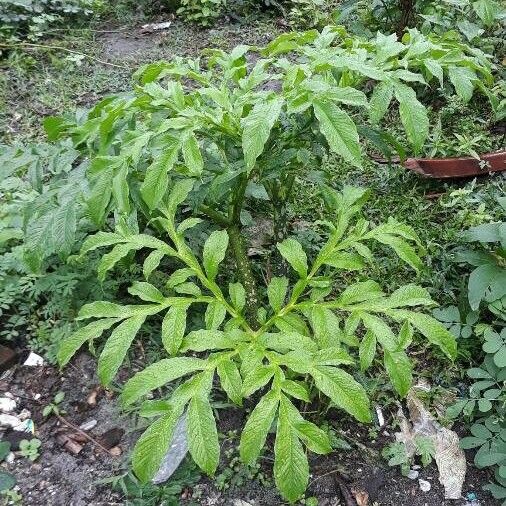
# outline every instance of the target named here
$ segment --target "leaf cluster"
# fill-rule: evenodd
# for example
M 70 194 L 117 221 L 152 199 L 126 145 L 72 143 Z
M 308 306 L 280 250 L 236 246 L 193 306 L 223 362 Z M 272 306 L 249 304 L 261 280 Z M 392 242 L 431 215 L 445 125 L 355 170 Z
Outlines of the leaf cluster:
M 159 205 L 163 218 L 161 222 L 170 241 L 166 242 L 145 234 L 127 234 L 123 231 L 100 232 L 84 241 L 82 254 L 101 247 L 113 247 L 103 258 L 98 270 L 102 277 L 128 251 L 146 248 L 151 251 L 144 261 L 145 281 L 134 283 L 128 291 L 142 300 L 145 304 L 123 305 L 102 301 L 84 305 L 78 319 L 93 319 L 62 344 L 58 358 L 63 366 L 83 344 L 113 329 L 99 356 L 98 373 L 103 384 L 110 384 L 121 366 L 136 335 L 148 317 L 162 313 L 161 340 L 169 356 L 152 364 L 132 377 L 124 386 L 121 396 L 123 406 L 131 406 L 149 393 L 176 380 L 185 379 L 166 399 L 143 402 L 140 415 L 157 418 L 140 438 L 133 453 L 134 470 L 139 478 L 146 481 L 155 473 L 170 444 L 174 429 L 181 416 L 187 416 L 189 450 L 196 463 L 208 474 L 214 474 L 219 462 L 218 434 L 212 406 L 213 388 L 218 384 L 232 402 L 240 406 L 245 398 L 256 402 L 241 435 L 240 458 L 247 464 L 254 463 L 265 445 L 272 424 L 276 430 L 274 474 L 276 484 L 287 501 L 295 501 L 304 491 L 310 478 L 306 449 L 318 453 L 329 453 L 331 448 L 327 433 L 301 415 L 300 402 L 310 402 L 318 391 L 338 407 L 363 423 L 371 420 L 368 396 L 363 386 L 347 370 L 358 366 L 364 371 L 370 367 L 380 350 L 385 368 L 396 391 L 404 396 L 412 383 L 412 364 L 406 352 L 417 331 L 452 359 L 456 353 L 455 339 L 438 321 L 414 308 L 434 305 L 426 290 L 415 285 L 405 285 L 388 296 L 371 280 L 351 283 L 336 295 L 334 289 L 338 273 L 359 270 L 373 258 L 367 244 L 373 240 L 389 246 L 405 261 L 416 269 L 421 264 L 413 246 L 419 239 L 410 228 L 393 220 L 375 227 L 357 215 L 367 198 L 367 191 L 347 186 L 341 194 L 327 189 L 327 200 L 334 209 L 335 221 L 323 224 L 329 229 L 329 239 L 311 262 L 299 243 L 291 237 L 278 244 L 279 251 L 298 277 L 292 287 L 287 278 L 273 277 L 266 289 L 268 304 L 258 310 L 259 329 L 252 328 L 243 314 L 247 296 L 241 283 L 229 283 L 227 295 L 217 283 L 219 266 L 225 258 L 229 240 L 226 230 L 215 231 L 207 239 L 200 259 L 187 245 L 184 232 L 195 223 L 189 218 L 177 224 L 176 210 L 187 198 L 194 184 L 192 179 L 177 182 L 168 198 Z M 178 260 L 184 266 L 172 273 L 163 292 L 149 282 L 149 277 L 164 256 Z M 205 307 L 205 327 L 187 332 L 187 313 L 193 305 Z

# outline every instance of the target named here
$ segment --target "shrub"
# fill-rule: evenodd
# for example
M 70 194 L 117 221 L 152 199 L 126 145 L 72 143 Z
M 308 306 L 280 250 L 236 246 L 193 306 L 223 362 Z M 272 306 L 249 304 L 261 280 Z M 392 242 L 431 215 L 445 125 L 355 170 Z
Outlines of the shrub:
M 123 405 L 129 406 L 152 391 L 180 378 L 192 376 L 172 392 L 168 400 L 146 401 L 141 408 L 148 416 L 160 415 L 138 441 L 133 454 L 134 469 L 139 478 L 147 480 L 153 476 L 170 444 L 173 431 L 179 419 L 186 411 L 190 453 L 197 464 L 208 474 L 214 474 L 219 462 L 219 442 L 211 401 L 215 374 L 229 398 L 238 405 L 263 388 L 263 393 L 247 421 L 241 439 L 240 451 L 243 462 L 254 463 L 262 450 L 269 430 L 277 414 L 274 473 L 276 484 L 287 501 L 295 501 L 305 491 L 309 476 L 308 460 L 302 444 L 315 453 L 328 453 L 331 449 L 327 434 L 302 416 L 296 406 L 298 401 L 309 402 L 319 390 L 337 406 L 364 423 L 371 420 L 366 390 L 342 367 L 352 367 L 357 358 L 363 371 L 375 360 L 378 345 L 382 349 L 384 365 L 397 392 L 405 396 L 411 384 L 411 363 L 405 351 L 413 341 L 414 328 L 451 358 L 456 354 L 455 338 L 435 319 L 409 308 L 434 305 L 426 290 L 414 285 L 405 285 L 387 297 L 376 282 L 370 280 L 347 284 L 337 295 L 332 295 L 339 273 L 361 269 L 370 256 L 366 243 L 373 240 L 389 245 L 411 265 L 419 261 L 408 241 L 418 241 L 410 228 L 392 220 L 371 229 L 364 219 L 352 220 L 365 202 L 365 190 L 348 187 L 340 194 L 327 190 L 327 199 L 335 212 L 335 220 L 324 224 L 330 231 L 329 239 L 311 264 L 297 240 L 287 239 L 277 245 L 281 254 L 297 274 L 298 280 L 291 287 L 287 278 L 274 276 L 267 287 L 268 304 L 258 308 L 258 328 L 249 324 L 245 311 L 246 291 L 241 283 L 229 283 L 227 297 L 218 283 L 219 266 L 225 257 L 229 241 L 227 231 L 214 231 L 207 240 L 200 260 L 188 246 L 184 233 L 197 222 L 193 216 L 176 223 L 177 207 L 187 199 L 194 185 L 193 180 L 183 179 L 176 183 L 167 200 L 158 204 L 165 233 L 170 237 L 170 243 L 144 234 L 130 234 L 120 230 L 113 233 L 100 232 L 85 241 L 81 255 L 100 247 L 115 246 L 103 258 L 98 270 L 102 278 L 128 250 L 151 249 L 142 268 L 147 279 L 165 255 L 178 260 L 184 266 L 171 273 L 164 293 L 147 281 L 134 283 L 128 291 L 148 304 L 124 306 L 104 301 L 91 303 L 81 309 L 79 319 L 94 319 L 62 344 L 58 357 L 63 366 L 80 347 L 115 326 L 100 355 L 98 365 L 99 377 L 105 385 L 112 381 L 125 358 L 131 344 L 147 317 L 164 312 L 160 339 L 171 358 L 161 359 L 135 375 L 126 383 L 121 396 Z M 205 304 L 205 327 L 186 333 L 187 312 L 193 304 Z M 356 333 L 362 324 L 366 334 Z M 336 311 L 345 319 L 343 327 Z M 391 324 L 399 325 L 396 333 Z
M 447 412 L 452 419 L 463 413 L 467 419 L 474 421 L 470 428 L 471 436 L 461 439 L 461 446 L 466 449 L 477 448 L 474 461 L 478 468 L 491 467 L 494 471 L 495 483 L 486 484 L 483 488 L 490 491 L 496 499 L 506 499 L 506 481 L 505 477 L 506 463 L 505 436 L 506 410 L 506 391 L 505 387 L 506 373 L 506 222 L 497 222 L 479 225 L 468 230 L 465 237 L 468 241 L 481 243 L 481 249 L 468 250 L 459 255 L 459 260 L 463 260 L 475 267 L 468 279 L 468 302 L 471 309 L 482 314 L 483 319 L 492 317 L 492 321 L 477 323 L 474 328 L 475 334 L 480 337 L 485 356 L 481 365 L 467 370 L 467 375 L 473 382 L 469 389 L 469 397 L 458 400 Z M 497 199 L 500 207 L 506 212 L 506 197 Z
M 102 0 L 3 0 L 0 6 L 0 39 L 14 41 L 25 38 L 32 41 L 36 40 L 45 35 L 47 31 L 65 19 L 72 17 L 85 18 L 100 10 L 103 4 Z

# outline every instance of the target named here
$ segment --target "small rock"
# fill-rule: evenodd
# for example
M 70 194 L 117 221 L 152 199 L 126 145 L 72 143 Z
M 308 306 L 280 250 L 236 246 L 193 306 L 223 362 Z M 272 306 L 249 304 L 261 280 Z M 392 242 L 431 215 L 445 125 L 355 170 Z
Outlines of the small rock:
M 0 427 L 8 427 L 15 428 L 19 426 L 22 422 L 16 416 L 7 414 L 0 414 Z
M 19 420 L 23 421 L 28 419 L 31 418 L 31 413 L 28 409 L 24 409 L 16 416 L 20 419 Z
M 119 456 L 122 454 L 122 450 L 119 446 L 115 446 L 109 450 L 110 454 L 114 456 Z
M 0 411 L 4 413 L 9 413 L 15 410 L 16 408 L 16 401 L 11 398 L 9 398 L 7 396 L 3 397 L 0 397 Z
M 428 481 L 421 479 L 418 480 L 420 488 L 423 492 L 427 492 L 431 490 L 431 485 Z
M 41 398 L 41 394 L 39 393 L 38 393 L 34 395 L 34 400 L 39 400 Z
M 98 442 L 104 447 L 108 450 L 118 445 L 120 441 L 124 434 L 124 430 L 119 428 L 112 428 L 104 433 L 98 438 Z
M 23 364 L 23 365 L 28 366 L 40 366 L 44 365 L 44 359 L 39 355 L 33 352 L 30 352 L 29 356 L 27 358 Z
M 408 478 L 412 480 L 413 480 L 417 479 L 419 475 L 419 471 L 412 469 L 411 469 L 407 475 Z
M 240 499 L 235 499 L 233 503 L 233 506 L 252 506 L 251 503 L 244 501 Z
M 5 459 L 6 462 L 10 464 L 14 462 L 15 458 L 15 454 L 12 452 L 10 452 Z
M 98 423 L 97 420 L 93 419 L 92 419 L 85 422 L 79 426 L 80 429 L 86 431 L 93 429 L 97 424 Z

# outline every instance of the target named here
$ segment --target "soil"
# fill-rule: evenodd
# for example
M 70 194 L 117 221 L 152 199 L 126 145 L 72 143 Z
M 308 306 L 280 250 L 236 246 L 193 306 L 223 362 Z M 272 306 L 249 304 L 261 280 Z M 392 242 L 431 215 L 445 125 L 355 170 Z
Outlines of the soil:
M 133 425 L 133 417 L 121 416 L 118 410 L 115 395 L 100 388 L 95 373 L 95 360 L 87 354 L 81 354 L 60 374 L 56 368 L 49 366 L 17 366 L 6 373 L 0 381 L 0 391 L 12 393 L 17 403 L 16 414 L 23 409 L 29 410 L 35 426 L 35 435 L 42 443 L 39 457 L 34 463 L 16 452 L 13 463 L 3 463 L 2 467 L 16 476 L 24 506 L 93 506 L 131 504 L 122 494 L 96 482 L 125 472 L 128 465 L 128 455 L 138 434 Z M 500 504 L 481 491 L 481 487 L 487 480 L 486 474 L 469 464 L 463 496 L 478 499 L 474 503 L 465 499 L 457 501 L 445 501 L 435 465 L 420 470 L 419 477 L 431 483 L 431 490 L 425 493 L 420 490 L 418 481 L 402 477 L 397 468 L 389 468 L 380 456 L 381 449 L 392 440 L 392 435 L 385 430 L 372 442 L 366 429 L 360 429 L 350 423 L 348 429 L 339 434 L 351 444 L 352 449 L 338 451 L 329 456 L 313 458 L 311 462 L 312 473 L 307 496 L 317 497 L 319 506 L 347 505 L 406 506 L 491 506 Z M 218 491 L 216 482 L 205 477 L 189 491 L 185 490 L 179 504 L 188 505 L 275 506 L 283 504 L 272 483 L 260 480 L 258 475 L 234 482 L 231 476 Z M 113 456 L 103 451 L 94 443 L 81 438 L 79 433 L 68 427 L 53 415 L 46 418 L 42 416 L 42 408 L 52 402 L 58 391 L 65 392 L 65 397 L 60 406 L 65 420 L 76 427 L 90 420 L 97 420 L 96 426 L 86 432 L 94 439 L 106 443 L 100 436 L 112 430 L 120 440 L 110 442 L 121 455 Z M 222 460 L 218 474 L 224 476 L 230 467 L 230 459 L 237 454 L 237 436 L 244 421 L 242 413 L 232 408 L 221 411 L 219 422 L 219 432 L 227 435 L 222 444 Z M 77 455 L 62 446 L 61 433 L 77 438 L 84 448 Z M 261 474 L 266 477 L 271 476 L 271 457 L 267 454 L 262 461 Z M 353 498 L 368 497 L 369 503 L 345 502 L 341 491 Z M 96 404 L 90 403 L 96 395 Z M 341 427 L 348 422 L 341 420 Z

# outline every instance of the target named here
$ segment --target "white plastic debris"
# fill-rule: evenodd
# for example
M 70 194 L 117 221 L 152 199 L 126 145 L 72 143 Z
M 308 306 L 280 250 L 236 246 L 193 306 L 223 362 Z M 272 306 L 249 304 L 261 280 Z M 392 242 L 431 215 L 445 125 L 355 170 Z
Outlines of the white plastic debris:
M 6 397 L 0 397 L 0 411 L 4 413 L 9 413 L 15 410 L 16 408 L 16 401 L 10 398 Z
M 30 418 L 31 418 L 31 412 L 27 409 L 23 409 L 17 416 L 20 421 L 24 421 Z
M 429 438 L 434 443 L 435 453 L 434 457 L 439 473 L 439 480 L 445 491 L 445 499 L 460 499 L 462 495 L 462 489 L 466 472 L 466 462 L 464 452 L 460 447 L 458 435 L 453 431 L 440 425 L 426 408 L 421 400 L 417 397 L 416 392 L 417 386 L 410 388 L 407 397 L 407 403 L 410 421 L 408 421 L 400 407 L 399 414 L 401 431 L 395 434 L 397 441 L 404 443 L 408 456 L 414 456 L 416 446 L 414 442 L 415 438 L 421 436 Z M 426 391 L 425 385 L 422 390 Z
M 412 469 L 411 469 L 407 475 L 408 478 L 412 480 L 413 480 L 417 479 L 419 475 L 419 471 Z
M 23 364 L 23 365 L 28 366 L 40 366 L 44 365 L 44 359 L 39 355 L 33 352 L 30 352 L 29 356 L 27 358 Z
M 0 414 L 0 427 L 8 427 L 12 428 L 16 430 L 23 422 L 16 416 L 8 414 Z
M 97 424 L 98 423 L 97 420 L 93 419 L 92 419 L 85 422 L 78 427 L 82 430 L 83 430 L 87 431 L 93 429 Z
M 9 464 L 13 463 L 15 459 L 15 455 L 14 452 L 11 452 L 6 456 L 5 461 Z
M 431 485 L 428 481 L 421 479 L 418 480 L 420 488 L 423 492 L 429 492 L 431 489 Z
M 382 427 L 385 425 L 385 421 L 384 416 L 382 410 L 379 406 L 375 406 L 375 409 L 377 416 L 379 426 Z
M 156 31 L 160 31 L 167 30 L 171 25 L 171 21 L 167 21 L 169 22 L 153 23 L 142 25 L 141 30 L 144 33 L 148 33 Z

